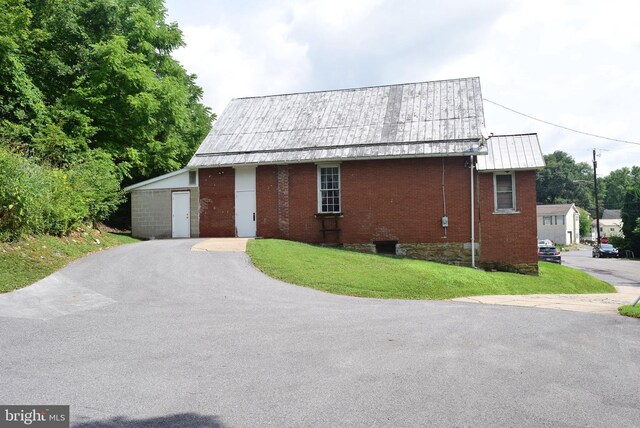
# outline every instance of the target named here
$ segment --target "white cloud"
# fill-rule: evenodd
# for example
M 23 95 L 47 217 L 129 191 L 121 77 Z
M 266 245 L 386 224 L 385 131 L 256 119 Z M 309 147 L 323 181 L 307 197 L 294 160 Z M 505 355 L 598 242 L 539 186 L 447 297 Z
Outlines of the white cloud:
M 184 31 L 187 47 L 175 53 L 188 71 L 197 74 L 205 92 L 205 103 L 219 113 L 233 97 L 474 76 L 480 76 L 485 97 L 534 116 L 570 127 L 621 139 L 640 140 L 635 124 L 640 114 L 640 78 L 640 35 L 635 22 L 640 13 L 640 3 L 628 1 L 529 1 L 509 2 L 502 0 L 475 2 L 452 0 L 445 2 L 417 0 L 329 0 L 253 2 L 168 1 L 169 12 Z M 593 147 L 605 148 L 598 163 L 602 173 L 626 165 L 640 164 L 640 146 L 614 143 L 560 130 L 484 103 L 488 130 L 499 133 L 538 132 L 544 153 L 563 149 L 580 161 L 590 161 Z

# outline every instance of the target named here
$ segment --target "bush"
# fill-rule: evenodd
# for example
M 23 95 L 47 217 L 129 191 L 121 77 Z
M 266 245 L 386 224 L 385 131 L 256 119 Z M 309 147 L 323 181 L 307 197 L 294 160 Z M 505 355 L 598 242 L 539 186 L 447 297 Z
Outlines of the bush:
M 43 210 L 41 202 L 45 195 L 46 181 L 41 169 L 34 163 L 20 156 L 3 149 L 0 152 L 0 239 L 4 241 L 19 238 L 26 230 L 31 230 L 35 233 L 40 233 L 44 228 Z
M 105 152 L 94 150 L 86 153 L 72 164 L 69 171 L 73 187 L 82 197 L 87 209 L 85 219 L 94 224 L 105 219 L 116 210 L 119 205 L 124 201 L 124 195 L 120 188 L 121 177 L 118 169 L 111 159 L 110 155 Z
M 62 169 L 39 164 L 33 160 L 0 147 L 0 241 L 14 240 L 26 235 L 46 234 L 63 235 L 77 228 L 84 222 L 95 223 L 105 218 L 114 211 L 122 200 L 122 195 L 119 189 L 120 178 L 113 163 L 108 155 L 100 152 L 90 152 L 72 163 L 68 168 Z

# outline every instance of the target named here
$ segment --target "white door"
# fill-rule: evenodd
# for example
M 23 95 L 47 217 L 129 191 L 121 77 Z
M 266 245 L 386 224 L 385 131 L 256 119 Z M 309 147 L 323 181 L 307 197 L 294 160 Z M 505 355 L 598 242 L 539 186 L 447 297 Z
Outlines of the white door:
M 235 187 L 236 191 L 235 200 L 235 210 L 236 232 L 238 237 L 256 237 L 256 190 L 255 167 L 235 168 Z
M 179 192 L 172 192 L 172 238 L 190 238 L 190 191 L 181 191 Z

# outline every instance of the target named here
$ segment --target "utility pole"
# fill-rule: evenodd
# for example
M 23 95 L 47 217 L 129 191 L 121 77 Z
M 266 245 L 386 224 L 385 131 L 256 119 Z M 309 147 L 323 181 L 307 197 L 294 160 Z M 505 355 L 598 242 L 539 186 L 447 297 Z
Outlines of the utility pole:
M 599 219 L 598 196 L 597 178 L 596 171 L 597 167 L 596 154 L 596 149 L 593 149 L 593 179 L 594 183 L 595 205 L 596 226 L 597 238 L 596 245 L 600 245 L 600 232 Z

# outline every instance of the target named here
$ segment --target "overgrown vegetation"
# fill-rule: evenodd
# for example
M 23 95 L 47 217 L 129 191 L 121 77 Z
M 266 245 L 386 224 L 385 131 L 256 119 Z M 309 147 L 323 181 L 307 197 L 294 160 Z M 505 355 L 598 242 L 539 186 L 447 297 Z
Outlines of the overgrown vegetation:
M 87 222 L 94 224 L 103 219 L 115 210 L 122 197 L 119 187 L 119 179 L 115 166 L 108 155 L 99 151 L 90 152 L 65 168 L 56 168 L 39 164 L 34 160 L 17 155 L 0 148 L 0 215 L 0 241 L 16 240 L 26 235 L 47 233 L 60 236 L 68 233 Z
M 448 299 L 458 297 L 480 295 L 556 293 L 612 293 L 616 290 L 610 285 L 580 271 L 551 263 L 540 263 L 540 275 L 536 277 L 502 272 L 488 272 L 424 261 L 381 256 L 337 249 L 319 247 L 296 242 L 276 240 L 254 240 L 249 242 L 247 251 L 256 267 L 268 275 L 287 282 L 301 285 L 332 293 L 364 297 L 410 299 Z
M 618 310 L 621 315 L 632 317 L 640 318 L 640 306 L 636 305 L 637 306 L 629 305 L 626 305 L 619 307 Z
M 65 237 L 42 236 L 32 237 L 10 243 L 0 243 L 0 293 L 11 291 L 31 284 L 49 275 L 72 261 L 89 253 L 118 245 L 138 241 L 126 235 L 120 235 L 112 233 L 102 233 L 98 230 L 91 229 L 83 232 L 77 232 Z
M 195 75 L 189 75 L 170 54 L 184 44 L 178 25 L 165 22 L 166 10 L 162 0 L 0 0 L 0 159 L 2 165 L 0 191 L 2 207 L 0 214 L 0 239 L 15 239 L 26 234 L 48 233 L 63 234 L 82 223 L 103 220 L 120 203 L 121 195 L 114 190 L 124 180 L 125 184 L 177 169 L 186 163 L 208 131 L 214 115 L 200 103 L 203 91 L 195 83 Z

